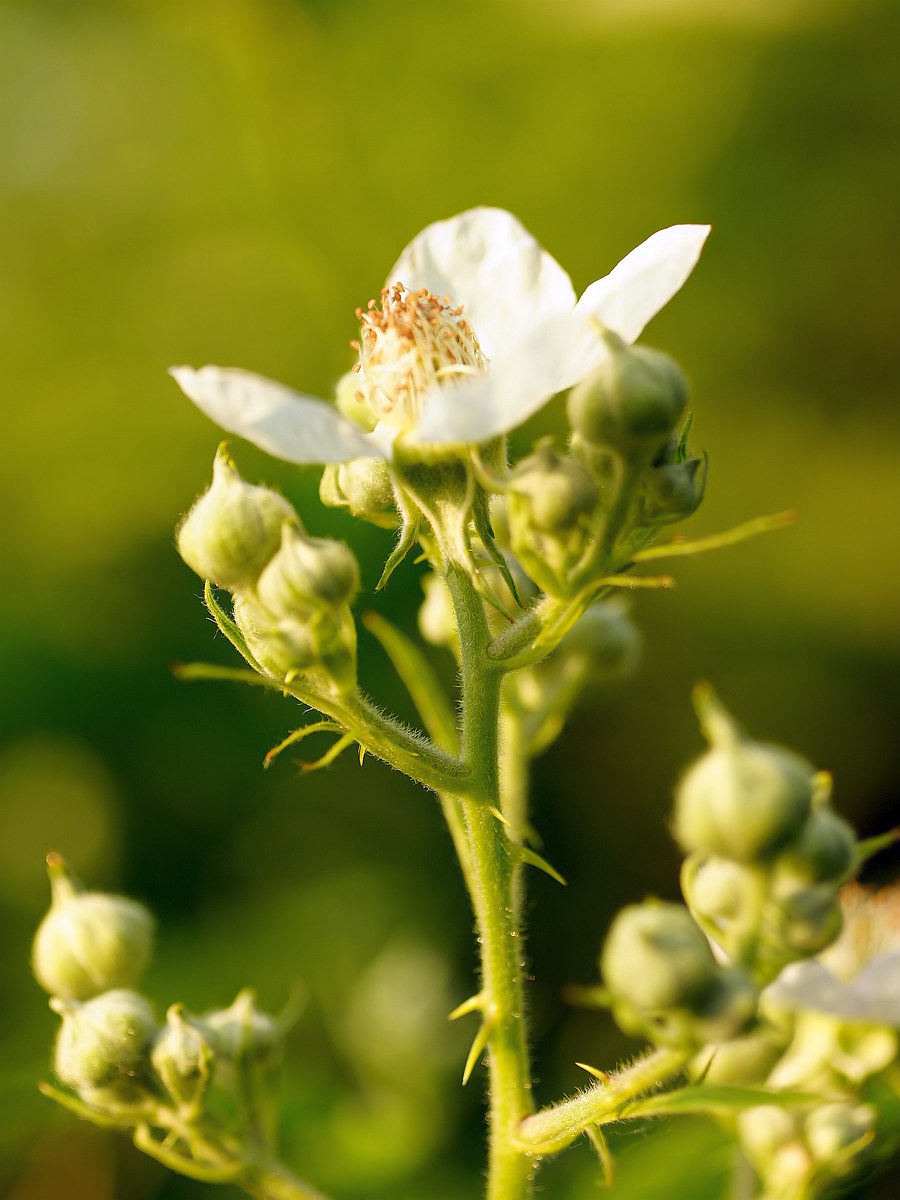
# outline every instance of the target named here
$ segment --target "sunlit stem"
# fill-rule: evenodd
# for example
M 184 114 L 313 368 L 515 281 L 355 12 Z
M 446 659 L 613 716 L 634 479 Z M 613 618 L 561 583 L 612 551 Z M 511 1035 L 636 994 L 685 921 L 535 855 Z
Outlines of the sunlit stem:
M 490 1137 L 487 1200 L 521 1200 L 530 1195 L 534 1162 L 513 1143 L 517 1126 L 533 1109 L 523 1010 L 522 954 L 517 859 L 506 825 L 497 815 L 501 806 L 499 770 L 499 723 L 501 674 L 485 653 L 491 638 L 482 602 L 465 572 L 451 563 L 446 580 L 455 608 L 459 633 L 462 700 L 461 711 L 461 749 L 470 782 L 469 794 L 459 799 L 468 849 L 468 861 L 462 864 L 475 915 L 479 945 L 481 1014 L 487 1033 L 486 1043 L 489 1063 Z
M 552 1154 L 562 1150 L 593 1125 L 606 1123 L 618 1119 L 631 1100 L 653 1089 L 681 1071 L 690 1055 L 682 1050 L 661 1047 L 623 1070 L 572 1098 L 546 1108 L 524 1120 L 519 1127 L 517 1138 L 520 1148 L 539 1154 Z

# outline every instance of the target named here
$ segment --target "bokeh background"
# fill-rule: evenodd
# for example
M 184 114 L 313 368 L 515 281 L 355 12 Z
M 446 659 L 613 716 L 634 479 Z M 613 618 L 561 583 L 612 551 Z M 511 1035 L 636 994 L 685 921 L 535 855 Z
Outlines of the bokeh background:
M 146 986 L 159 1005 L 223 1006 L 248 982 L 272 1010 L 303 980 L 309 1005 L 289 1044 L 285 1131 L 290 1160 L 322 1187 L 349 1199 L 456 1200 L 477 1196 L 481 1151 L 479 1082 L 456 1086 L 470 1030 L 446 1025 L 445 1013 L 469 993 L 472 964 L 470 917 L 436 804 L 378 764 L 347 756 L 327 772 L 301 778 L 289 755 L 263 774 L 262 756 L 302 715 L 255 689 L 175 681 L 172 660 L 233 661 L 199 603 L 200 585 L 174 553 L 171 528 L 207 481 L 218 432 L 182 398 L 164 372 L 171 362 L 240 364 L 325 396 L 348 365 L 354 308 L 375 293 L 402 246 L 426 223 L 482 202 L 511 208 L 584 287 L 656 228 L 687 220 L 715 226 L 699 270 L 646 336 L 683 362 L 694 383 L 695 443 L 711 453 L 708 500 L 689 528 L 700 534 L 786 507 L 800 513 L 794 528 L 678 567 L 678 591 L 641 595 L 634 606 L 646 637 L 643 668 L 618 694 L 594 697 L 536 768 L 533 804 L 548 856 L 571 881 L 567 890 L 536 876 L 530 913 L 534 1029 L 541 1100 L 583 1083 L 574 1059 L 609 1065 L 631 1049 L 604 1016 L 569 1010 L 559 998 L 566 983 L 594 978 L 597 947 L 615 909 L 648 893 L 675 896 L 677 858 L 666 828 L 673 780 L 701 745 L 688 700 L 691 683 L 708 676 L 754 734 L 794 746 L 836 776 L 836 805 L 868 835 L 897 822 L 900 537 L 897 280 L 900 269 L 900 6 L 893 0 L 486 0 L 372 5 L 358 0 L 5 0 L 0 3 L 0 322 L 3 422 L 0 474 L 0 932 L 1 1192 L 16 1200 L 173 1200 L 238 1194 L 176 1179 L 117 1139 L 80 1124 L 36 1095 L 55 1021 L 27 968 L 29 939 L 47 900 L 42 855 L 56 847 L 94 884 L 140 896 L 161 918 L 158 954 Z M 711 1200 L 725 1194 L 729 1153 L 712 1125 L 686 1122 L 662 1136 L 644 1130 L 618 1140 L 621 1198 Z M 287 469 L 238 442 L 232 448 L 244 475 L 283 487 L 315 532 L 349 539 L 372 589 L 391 537 L 316 505 L 317 472 Z M 576 1147 L 542 1176 L 548 1197 L 592 1196 L 597 1166 Z M 379 648 L 363 633 L 361 674 L 368 689 L 403 716 L 410 710 Z M 404 564 L 376 606 L 410 629 L 421 597 L 417 568 Z M 846 1194 L 889 1198 L 890 1176 L 875 1168 Z M 550 407 L 529 432 L 560 428 L 561 412 Z M 868 877 L 887 880 L 899 863 L 884 854 Z

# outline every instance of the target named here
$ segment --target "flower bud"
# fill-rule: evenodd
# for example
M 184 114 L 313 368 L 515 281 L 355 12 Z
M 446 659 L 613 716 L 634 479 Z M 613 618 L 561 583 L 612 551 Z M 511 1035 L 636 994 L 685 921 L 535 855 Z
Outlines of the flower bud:
M 806 1118 L 805 1127 L 806 1142 L 814 1158 L 822 1164 L 839 1164 L 869 1144 L 874 1136 L 876 1117 L 876 1110 L 870 1105 L 853 1105 L 843 1102 L 835 1102 L 815 1108 Z
M 444 580 L 434 572 L 430 572 L 422 578 L 422 585 L 425 596 L 419 610 L 418 621 L 420 631 L 425 639 L 434 645 L 448 648 L 455 652 L 458 647 L 458 636 L 456 619 L 451 598 Z
M 228 1009 L 213 1010 L 202 1015 L 202 1023 L 212 1032 L 218 1054 L 223 1058 L 235 1062 L 269 1062 L 280 1056 L 282 1036 L 278 1023 L 273 1018 L 256 1007 L 254 989 L 247 988 L 242 990 Z
M 84 1000 L 111 989 L 129 987 L 135 984 L 149 960 L 152 946 L 153 920 L 149 912 L 137 902 L 120 896 L 83 891 L 58 854 L 50 854 L 47 860 L 52 892 L 52 905 L 38 929 L 33 945 L 32 966 L 38 982 L 49 994 L 65 999 Z
M 715 745 L 688 770 L 675 793 L 674 832 L 679 844 L 689 852 L 719 855 L 746 863 L 767 860 L 796 835 L 809 815 L 812 796 L 812 768 L 802 758 L 780 747 L 736 739 L 732 743 Z
M 535 531 L 543 533 L 557 533 L 571 530 L 585 517 L 591 514 L 597 502 L 597 491 L 595 483 L 586 469 L 574 459 L 560 457 L 548 442 L 543 442 L 532 454 L 517 465 L 509 478 L 508 504 L 509 518 L 514 538 L 516 525 L 525 523 Z
M 259 576 L 257 591 L 261 603 L 278 618 L 290 618 L 310 613 L 320 609 L 337 608 L 350 602 L 359 587 L 359 570 L 355 557 L 344 543 L 329 539 L 311 538 L 303 531 L 298 522 L 284 522 L 280 548 Z
M 776 881 L 776 891 L 771 908 L 775 915 L 770 921 L 771 929 L 769 940 L 780 944 L 796 958 L 817 953 L 837 938 L 842 926 L 842 914 L 834 885 L 820 884 L 799 887 L 779 895 L 778 881 Z
M 802 827 L 797 838 L 786 847 L 777 860 L 777 868 L 780 873 L 813 882 L 838 882 L 846 876 L 854 861 L 856 838 L 853 828 L 829 808 L 821 807 L 813 810 Z
M 394 526 L 396 519 L 394 491 L 388 464 L 380 459 L 362 457 L 343 464 L 332 464 L 325 468 L 320 485 L 319 493 L 322 503 L 330 507 L 347 508 L 353 515 L 362 517 L 384 527 Z
M 701 504 L 704 495 L 706 479 L 705 459 L 695 456 L 678 463 L 666 463 L 653 467 L 647 471 L 642 482 L 640 501 L 641 523 L 646 524 L 661 524 L 679 521 L 693 514 Z
M 742 1145 L 751 1161 L 762 1169 L 769 1165 L 780 1151 L 798 1140 L 798 1129 L 797 1118 L 789 1110 L 772 1105 L 767 1105 L 746 1109 L 738 1115 L 738 1128 Z
M 701 915 L 721 925 L 739 916 L 751 900 L 754 884 L 754 880 L 746 867 L 729 859 L 713 856 L 703 862 L 690 884 L 690 894 L 687 898 L 691 907 Z
M 667 355 L 644 347 L 627 345 L 615 335 L 607 332 L 605 338 L 609 353 L 602 364 L 570 391 L 567 404 L 568 418 L 573 431 L 594 445 L 609 445 L 625 453 L 652 452 L 667 438 L 677 423 L 687 403 L 688 385 L 680 369 Z
M 295 517 L 294 510 L 285 499 L 272 490 L 248 484 L 240 478 L 223 444 L 219 447 L 214 464 L 212 485 L 197 501 L 184 519 L 177 533 L 177 549 L 184 561 L 201 577 L 230 590 L 253 587 L 263 568 L 280 547 L 282 522 Z
M 710 988 L 701 1001 L 691 1010 L 692 1020 L 692 1032 L 696 1040 L 703 1043 L 714 1043 L 727 1042 L 746 1030 L 756 1015 L 759 996 L 759 991 L 741 969 L 720 967 Z
M 786 1039 L 768 1026 L 760 1030 L 718 1043 L 715 1048 L 705 1050 L 694 1059 L 691 1065 L 691 1076 L 712 1085 L 749 1085 L 763 1083 L 786 1048 Z
M 622 909 L 612 923 L 601 956 L 601 970 L 604 982 L 614 998 L 623 1000 L 641 1011 L 680 1008 L 692 1005 L 709 993 L 719 969 L 707 940 L 686 909 L 680 905 L 649 901 Z
M 115 989 L 81 1003 L 70 1001 L 52 1001 L 51 1005 L 61 1014 L 63 1021 L 55 1047 L 54 1068 L 59 1079 L 89 1101 L 103 1098 L 137 1099 L 142 1093 L 147 1051 L 157 1028 L 150 1003 L 142 995 L 129 990 Z
M 234 619 L 254 660 L 267 672 L 276 678 L 283 679 L 288 673 L 310 669 L 318 663 L 313 636 L 308 622 L 290 619 L 279 621 L 259 604 L 237 595 L 234 602 Z
M 166 1025 L 160 1030 L 152 1046 L 150 1058 L 153 1067 L 168 1092 L 179 1105 L 194 1106 L 201 1101 L 210 1083 L 214 1050 L 212 1033 L 198 1020 L 190 1016 L 179 1003 L 168 1008 Z

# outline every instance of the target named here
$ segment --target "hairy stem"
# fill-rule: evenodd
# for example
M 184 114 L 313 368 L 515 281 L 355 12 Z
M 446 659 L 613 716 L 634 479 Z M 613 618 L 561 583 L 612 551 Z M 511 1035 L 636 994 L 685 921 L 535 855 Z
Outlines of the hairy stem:
M 465 572 L 451 564 L 446 578 L 456 612 L 461 648 L 461 744 L 472 790 L 459 800 L 469 855 L 462 865 L 475 915 L 481 962 L 480 1006 L 489 1062 L 490 1135 L 487 1200 L 523 1200 L 530 1195 L 534 1162 L 514 1144 L 515 1130 L 533 1108 L 525 1032 L 522 969 L 523 945 L 520 926 L 517 849 L 500 818 L 499 725 L 501 675 L 485 654 L 490 638 L 482 602 Z

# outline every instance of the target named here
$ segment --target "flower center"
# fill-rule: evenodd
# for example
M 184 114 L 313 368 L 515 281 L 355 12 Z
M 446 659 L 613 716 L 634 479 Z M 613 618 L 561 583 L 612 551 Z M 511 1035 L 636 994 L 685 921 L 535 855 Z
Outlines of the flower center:
M 369 404 L 378 419 L 400 429 L 413 428 L 420 417 L 422 397 L 433 384 L 450 377 L 484 369 L 487 361 L 473 332 L 463 317 L 463 306 L 453 306 L 449 296 L 440 298 L 424 289 L 411 293 L 400 282 L 382 290 L 380 309 L 374 299 L 370 301 L 366 310 L 357 309 L 356 314 L 361 323 L 360 341 L 351 343 L 360 359 L 353 369 L 358 378 L 355 396 L 358 401 Z

